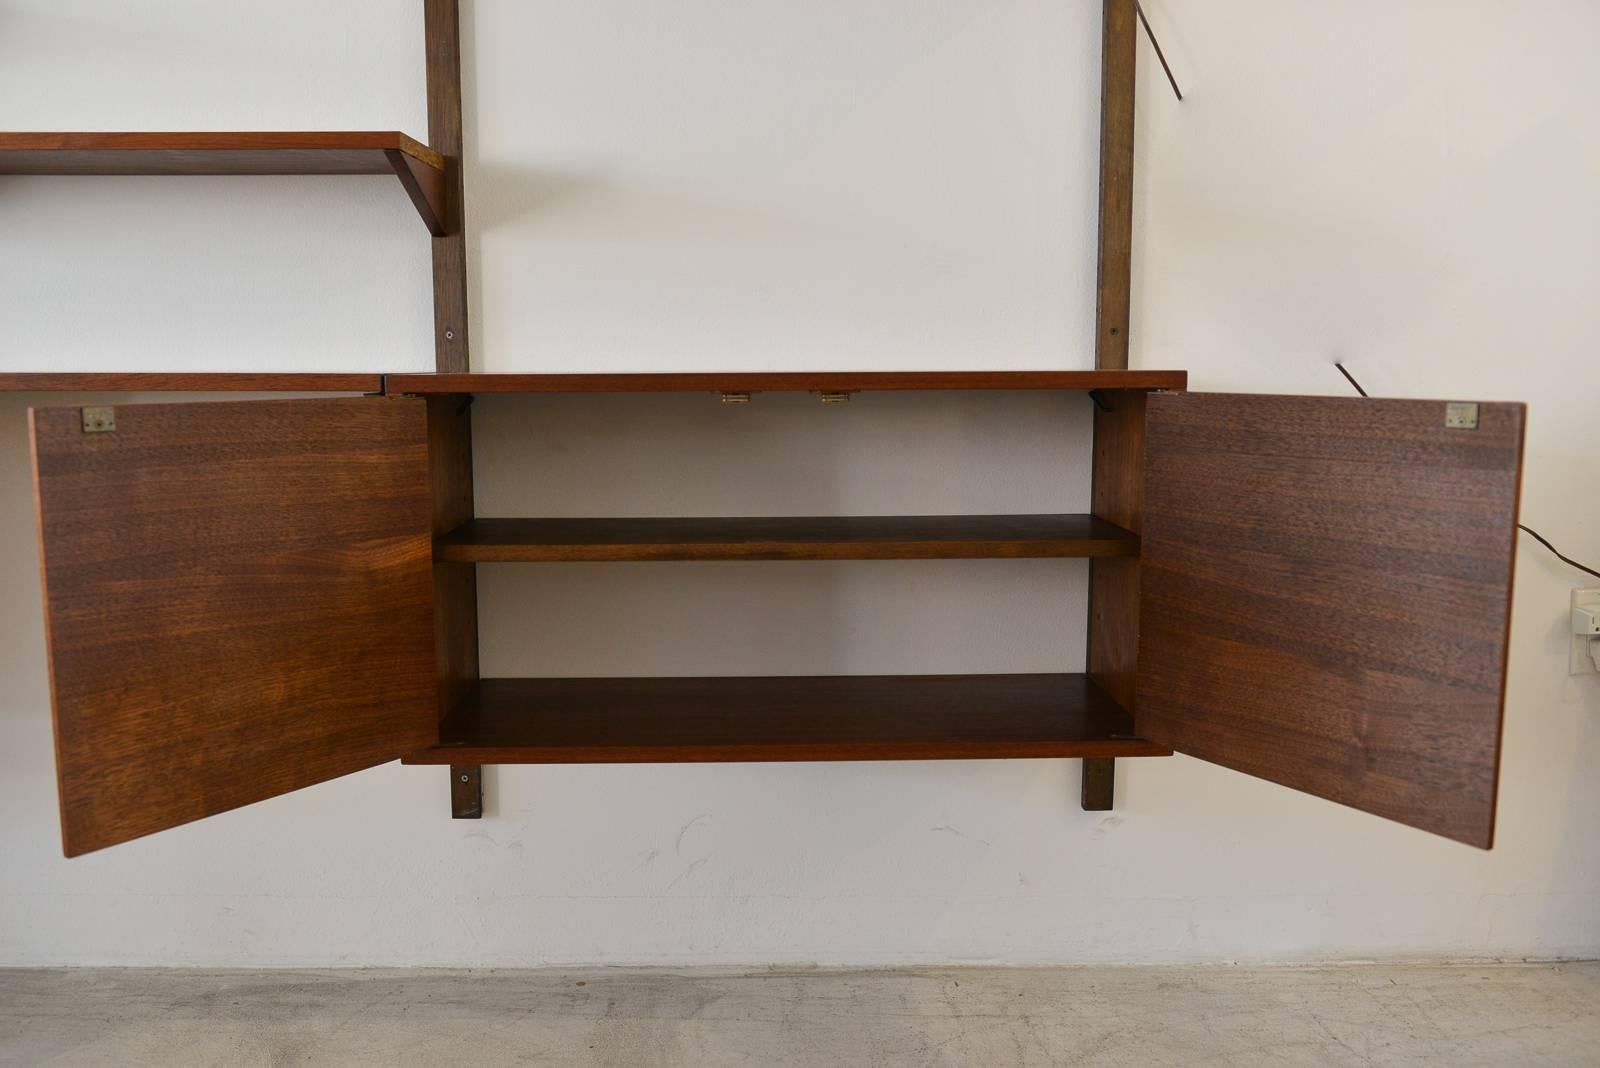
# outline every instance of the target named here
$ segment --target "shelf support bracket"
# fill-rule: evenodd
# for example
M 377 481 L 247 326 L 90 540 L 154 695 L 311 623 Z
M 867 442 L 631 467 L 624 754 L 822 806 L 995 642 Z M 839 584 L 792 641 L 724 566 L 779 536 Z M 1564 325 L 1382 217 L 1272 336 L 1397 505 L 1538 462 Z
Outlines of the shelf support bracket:
M 482 765 L 450 765 L 452 813 L 454 819 L 482 819 L 483 812 Z
M 1113 809 L 1115 760 L 1111 758 L 1084 758 L 1081 793 L 1081 806 L 1083 810 L 1092 812 L 1109 811 Z
M 391 167 L 431 234 L 436 238 L 446 236 L 450 231 L 446 177 L 445 172 L 400 150 L 390 149 L 385 153 Z

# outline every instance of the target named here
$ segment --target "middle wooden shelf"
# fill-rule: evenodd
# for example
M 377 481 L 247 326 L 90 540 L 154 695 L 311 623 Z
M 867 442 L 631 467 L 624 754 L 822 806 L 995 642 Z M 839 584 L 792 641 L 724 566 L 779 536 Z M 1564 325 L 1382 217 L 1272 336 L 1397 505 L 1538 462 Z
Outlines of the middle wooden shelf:
M 450 562 L 949 559 L 1000 558 L 1122 557 L 1138 555 L 1139 538 L 1127 530 L 1087 514 L 990 515 L 623 518 L 482 518 L 469 521 L 438 539 L 433 558 Z

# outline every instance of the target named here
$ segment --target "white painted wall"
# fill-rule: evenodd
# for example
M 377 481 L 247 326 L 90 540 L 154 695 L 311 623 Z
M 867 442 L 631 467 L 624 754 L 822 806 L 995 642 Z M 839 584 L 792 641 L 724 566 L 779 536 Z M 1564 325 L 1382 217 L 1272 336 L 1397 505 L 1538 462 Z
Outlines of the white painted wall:
M 24 417 L 29 397 L 0 404 L 0 923 L 0 963 L 455 964 L 988 961 L 1018 962 L 1600 954 L 1600 681 L 1566 679 L 1560 625 L 1574 574 L 1531 545 L 1520 556 L 1497 850 L 1485 854 L 1187 759 L 1121 763 L 1115 813 L 1080 812 L 1075 763 L 1015 762 L 499 769 L 484 822 L 450 822 L 442 771 L 389 766 L 71 862 L 59 858 Z M 482 0 L 467 6 L 478 366 L 493 369 L 1088 367 L 1097 19 L 1092 0 L 897 0 L 860 4 Z M 1600 22 L 1589 0 L 1307 3 L 1147 3 L 1190 98 L 1176 106 L 1148 61 L 1141 82 L 1135 365 L 1189 368 L 1196 389 L 1343 393 L 1329 361 L 1342 356 L 1375 394 L 1528 400 L 1525 517 L 1579 557 L 1600 557 L 1593 459 L 1593 294 L 1600 280 L 1600 120 L 1589 106 L 1600 80 L 1587 54 Z M 427 244 L 401 193 L 381 179 L 0 180 L 0 369 L 428 367 Z M 1075 509 L 1086 499 L 1086 414 L 1081 397 L 864 397 L 841 409 L 783 396 L 728 410 L 700 398 L 484 399 L 477 410 L 480 508 L 485 514 Z M 1074 561 L 502 567 L 482 571 L 483 658 L 490 673 L 1070 670 L 1081 666 L 1084 569 Z M 0 128 L 423 127 L 415 0 L 261 5 L 0 0 Z

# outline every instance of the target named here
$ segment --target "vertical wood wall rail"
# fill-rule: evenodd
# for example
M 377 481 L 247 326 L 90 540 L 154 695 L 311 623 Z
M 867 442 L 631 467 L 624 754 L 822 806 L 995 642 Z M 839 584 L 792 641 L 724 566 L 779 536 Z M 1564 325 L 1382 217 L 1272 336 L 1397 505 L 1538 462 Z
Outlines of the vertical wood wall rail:
M 453 817 L 459 819 L 481 819 L 483 811 L 482 765 L 469 765 L 450 765 L 452 808 Z
M 469 340 L 464 216 L 463 143 L 459 15 L 459 0 L 424 0 L 429 146 L 446 158 L 446 189 L 448 206 L 445 235 L 432 240 L 436 367 L 439 372 L 463 373 L 469 371 Z
M 1096 367 L 1102 369 L 1124 369 L 1128 367 L 1131 285 L 1132 219 L 1137 36 L 1135 0 L 1105 0 L 1103 21 L 1100 188 L 1096 326 Z
M 445 235 L 432 239 L 436 372 L 463 373 L 470 371 L 470 357 L 465 242 L 464 155 L 459 0 L 424 0 L 429 145 L 445 157 L 448 212 Z M 475 684 L 479 673 L 475 564 L 434 563 L 434 583 L 441 719 L 452 712 Z M 437 537 L 474 517 L 470 397 L 445 397 L 429 405 L 429 435 Z M 475 820 L 483 815 L 482 774 L 478 764 L 451 767 L 452 816 Z
M 1100 190 L 1096 309 L 1096 369 L 1127 369 L 1129 360 L 1137 30 L 1136 0 L 1103 0 Z M 1091 678 L 1131 712 L 1133 703 L 1133 674 L 1137 655 L 1139 590 L 1138 559 L 1091 560 L 1087 665 Z M 1144 402 L 1119 395 L 1109 411 L 1097 407 L 1094 417 L 1093 514 L 1138 533 L 1141 527 Z M 1084 760 L 1080 805 L 1087 811 L 1111 810 L 1114 796 L 1114 759 L 1098 758 Z

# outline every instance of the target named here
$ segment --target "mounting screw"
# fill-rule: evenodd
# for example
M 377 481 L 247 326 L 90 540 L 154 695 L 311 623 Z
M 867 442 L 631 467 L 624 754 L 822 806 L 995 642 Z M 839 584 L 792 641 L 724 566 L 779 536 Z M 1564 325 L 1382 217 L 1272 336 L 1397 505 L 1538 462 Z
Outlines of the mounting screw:
M 444 337 L 446 341 L 455 341 L 455 332 L 450 329 L 446 329 L 444 333 Z
M 460 781 L 467 784 L 470 780 L 470 776 L 467 774 L 462 774 L 460 777 Z

